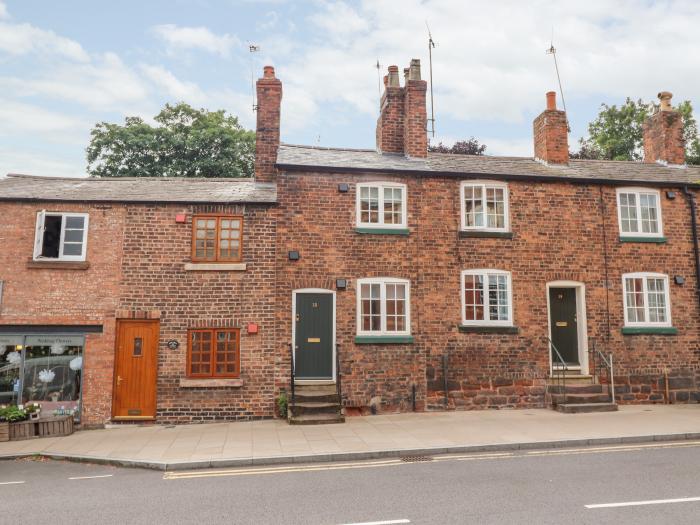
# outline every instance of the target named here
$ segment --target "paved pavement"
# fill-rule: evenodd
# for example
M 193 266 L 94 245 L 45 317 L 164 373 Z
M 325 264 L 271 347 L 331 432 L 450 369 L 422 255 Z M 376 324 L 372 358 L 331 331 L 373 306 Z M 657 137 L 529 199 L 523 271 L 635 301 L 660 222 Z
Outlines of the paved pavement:
M 291 426 L 281 420 L 174 426 L 121 426 L 114 428 L 76 432 L 72 436 L 0 443 L 0 457 L 35 454 L 110 462 L 169 470 L 173 469 L 314 461 L 329 461 L 373 458 L 412 453 L 441 453 L 593 444 L 626 440 L 679 439 L 700 438 L 700 405 L 622 406 L 619 412 L 591 414 L 562 414 L 549 410 L 513 410 L 427 413 L 350 417 L 345 424 L 314 426 Z
M 342 463 L 322 463 L 166 472 L 66 462 L 18 460 L 0 461 L 1 523 L 49 522 L 53 525 L 92 523 L 168 524 L 175 523 L 293 524 L 325 525 L 375 522 L 389 524 L 539 523 L 544 524 L 697 524 L 700 513 L 700 441 L 678 441 L 667 443 L 623 444 L 584 448 L 479 453 L 462 455 L 435 455 L 423 461 L 407 463 L 396 458 Z

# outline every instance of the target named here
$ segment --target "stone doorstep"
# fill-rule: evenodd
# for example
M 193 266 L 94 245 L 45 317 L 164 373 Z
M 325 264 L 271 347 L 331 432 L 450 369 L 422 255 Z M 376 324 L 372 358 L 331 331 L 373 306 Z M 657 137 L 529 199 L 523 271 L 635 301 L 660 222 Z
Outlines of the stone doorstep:
M 369 451 L 288 455 L 227 459 L 194 460 L 173 462 L 144 460 L 129 458 L 114 458 L 61 453 L 37 453 L 0 454 L 0 460 L 6 460 L 30 457 L 45 457 L 51 459 L 129 467 L 142 468 L 165 471 L 216 468 L 225 468 L 262 465 L 272 465 L 377 459 L 415 455 L 451 454 L 527 450 L 541 450 L 606 445 L 693 440 L 700 439 L 700 432 L 686 433 L 628 436 L 605 438 L 591 438 L 530 442 L 456 446 L 444 446 L 429 448 L 403 448 Z

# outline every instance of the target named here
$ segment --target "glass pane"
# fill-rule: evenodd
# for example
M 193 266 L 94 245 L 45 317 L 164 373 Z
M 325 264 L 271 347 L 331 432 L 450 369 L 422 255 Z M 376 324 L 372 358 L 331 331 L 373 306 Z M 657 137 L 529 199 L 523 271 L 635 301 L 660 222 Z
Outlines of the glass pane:
M 82 242 L 83 238 L 83 230 L 66 230 L 64 234 L 64 242 Z
M 84 217 L 80 217 L 68 216 L 66 219 L 66 224 L 65 229 L 77 229 L 82 230 L 84 229 L 85 219 Z
M 625 278 L 625 300 L 628 322 L 645 322 L 643 286 L 643 278 Z
M 63 249 L 63 255 L 70 256 L 78 256 L 82 255 L 82 243 L 65 243 Z
M 3 345 L 0 348 L 0 405 L 15 404 L 19 403 L 20 369 L 22 357 L 22 352 L 17 350 L 17 346 L 13 345 Z M 20 337 L 20 343 L 22 342 Z
M 464 286 L 465 320 L 484 320 L 483 275 L 471 275 L 467 274 L 464 278 Z

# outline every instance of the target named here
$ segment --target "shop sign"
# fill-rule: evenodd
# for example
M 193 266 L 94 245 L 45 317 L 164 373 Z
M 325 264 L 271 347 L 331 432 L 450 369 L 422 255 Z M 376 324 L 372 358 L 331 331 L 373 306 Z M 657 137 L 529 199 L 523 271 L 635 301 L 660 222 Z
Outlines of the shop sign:
M 66 336 L 52 335 L 43 335 L 27 336 L 25 344 L 27 346 L 50 346 L 54 345 L 71 346 L 83 346 L 84 337 L 82 335 L 78 336 Z
M 12 346 L 23 345 L 24 337 L 20 335 L 8 335 L 0 334 L 0 347 L 8 346 Z

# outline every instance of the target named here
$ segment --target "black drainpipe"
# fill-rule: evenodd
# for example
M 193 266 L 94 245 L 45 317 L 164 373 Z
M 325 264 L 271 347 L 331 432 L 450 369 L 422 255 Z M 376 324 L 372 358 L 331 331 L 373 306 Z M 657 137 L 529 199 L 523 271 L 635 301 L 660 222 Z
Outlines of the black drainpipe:
M 696 209 L 696 205 L 693 193 L 686 187 L 684 186 L 683 191 L 687 198 L 690 205 L 691 223 L 695 259 L 696 281 L 696 293 L 699 305 L 700 305 L 700 249 L 698 241 L 698 230 Z

